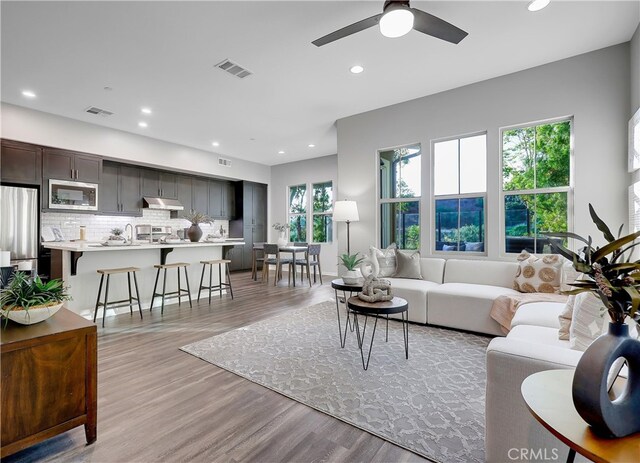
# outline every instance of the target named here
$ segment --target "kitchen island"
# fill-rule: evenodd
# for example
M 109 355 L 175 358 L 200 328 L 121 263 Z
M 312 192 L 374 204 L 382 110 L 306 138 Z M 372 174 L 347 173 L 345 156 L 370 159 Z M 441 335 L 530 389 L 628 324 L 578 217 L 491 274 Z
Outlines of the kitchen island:
M 156 272 L 153 266 L 162 263 L 184 262 L 191 264 L 188 268 L 188 276 L 193 299 L 197 296 L 202 267 L 199 261 L 226 258 L 235 246 L 241 246 L 245 243 L 240 239 L 229 239 L 222 241 L 193 243 L 184 241 L 177 243 L 163 243 L 135 242 L 129 245 L 113 246 L 104 246 L 98 242 L 47 242 L 42 245 L 51 251 L 51 278 L 62 278 L 73 299 L 65 304 L 68 309 L 88 318 L 93 317 L 99 282 L 98 269 L 129 267 L 141 268 L 137 275 L 142 306 L 144 311 L 149 309 Z M 112 278 L 109 299 L 114 300 L 126 299 L 128 292 L 126 276 Z M 169 270 L 167 277 L 167 292 L 177 290 L 177 278 L 175 270 Z M 107 316 L 122 312 L 129 312 L 129 307 L 107 310 Z M 158 298 L 154 306 L 160 304 Z M 217 285 L 217 274 L 214 279 Z M 100 310 L 98 316 L 102 315 Z

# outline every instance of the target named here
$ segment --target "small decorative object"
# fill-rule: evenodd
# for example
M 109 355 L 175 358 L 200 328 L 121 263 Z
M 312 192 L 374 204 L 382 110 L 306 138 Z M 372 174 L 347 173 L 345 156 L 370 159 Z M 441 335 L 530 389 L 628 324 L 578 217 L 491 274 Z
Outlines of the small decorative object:
M 287 240 L 285 234 L 290 228 L 290 225 L 287 223 L 275 223 L 271 226 L 279 232 L 279 237 L 277 241 L 277 244 L 281 247 L 286 245 L 288 241 Z
M 43 283 L 38 275 L 33 280 L 25 273 L 17 272 L 8 285 L 0 294 L 0 313 L 7 321 L 11 320 L 21 324 L 28 325 L 43 321 L 52 316 L 61 308 L 64 302 L 71 299 L 66 290 L 61 280 L 56 279 Z
M 107 242 L 108 245 L 121 245 L 126 244 L 126 240 L 123 235 L 122 237 L 123 231 L 121 228 L 114 228 L 111 230 L 111 234 L 108 239 Z
M 359 299 L 368 302 L 389 301 L 393 299 L 393 295 L 391 293 L 391 285 L 389 281 L 384 279 L 379 279 L 371 274 L 365 278 L 362 291 L 358 295 Z
M 344 274 L 343 272 L 342 278 L 345 284 L 350 285 L 357 284 L 360 275 L 355 269 L 364 261 L 364 257 L 359 257 L 359 253 L 352 255 L 344 253 L 339 257 L 343 266 L 348 270 Z
M 182 217 L 192 223 L 187 232 L 187 236 L 191 242 L 196 242 L 200 241 L 203 233 L 201 228 L 200 228 L 199 224 L 204 223 L 211 224 L 213 221 L 208 215 L 196 211 L 188 213 Z
M 640 319 L 640 261 L 631 261 L 632 250 L 639 244 L 633 242 L 640 236 L 637 232 L 621 237 L 622 226 L 616 238 L 605 223 L 599 218 L 590 203 L 589 210 L 593 221 L 608 243 L 602 247 L 593 247 L 591 235 L 586 239 L 574 233 L 547 233 L 548 236 L 573 239 L 586 244 L 577 254 L 551 240 L 551 245 L 554 250 L 573 262 L 573 267 L 587 277 L 570 284 L 577 289 L 563 292 L 574 295 L 583 292 L 591 292 L 601 300 L 611 319 L 608 332 L 594 341 L 583 354 L 575 370 L 572 390 L 575 407 L 579 414 L 599 434 L 606 436 L 623 437 L 640 431 L 640 341 L 629 336 L 629 327 L 625 322 L 627 316 L 638 323 Z M 629 371 L 627 387 L 623 396 L 612 402 L 608 394 L 608 375 L 613 364 L 621 357 L 626 359 Z
M 12 278 L 14 274 L 15 270 L 13 266 L 0 266 L 0 289 L 3 288 L 8 285 Z

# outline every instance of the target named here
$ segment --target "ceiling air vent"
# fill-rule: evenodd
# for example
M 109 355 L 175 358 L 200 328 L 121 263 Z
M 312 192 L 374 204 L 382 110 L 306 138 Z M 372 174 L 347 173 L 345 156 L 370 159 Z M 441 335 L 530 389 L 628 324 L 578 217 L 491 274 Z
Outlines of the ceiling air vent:
M 104 116 L 102 117 L 107 117 L 113 115 L 114 113 L 110 111 L 99 108 L 98 107 L 90 106 L 84 111 L 90 114 Z
M 228 159 L 222 158 L 218 158 L 218 164 L 221 166 L 227 167 L 231 167 L 232 161 Z
M 234 76 L 242 79 L 249 76 L 253 74 L 252 72 L 233 62 L 227 59 L 226 59 L 216 65 L 216 67 Z

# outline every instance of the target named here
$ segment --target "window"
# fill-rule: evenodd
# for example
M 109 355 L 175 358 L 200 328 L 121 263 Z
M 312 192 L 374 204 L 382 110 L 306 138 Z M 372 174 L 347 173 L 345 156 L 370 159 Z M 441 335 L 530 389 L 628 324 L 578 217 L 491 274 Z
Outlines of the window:
M 548 239 L 543 236 L 545 232 L 563 232 L 568 230 L 569 204 L 572 200 L 571 177 L 571 154 L 572 120 L 561 120 L 550 122 L 502 130 L 502 179 L 505 249 L 506 253 L 518 253 L 523 250 L 539 253 L 551 252 Z
M 318 243 L 331 242 L 333 235 L 333 227 L 332 212 L 333 200 L 332 181 L 321 183 L 316 183 L 312 185 L 313 197 L 313 209 L 312 232 L 313 242 Z
M 307 242 L 307 188 L 306 184 L 289 186 L 289 223 L 290 227 L 289 234 L 289 240 L 292 242 Z
M 312 203 L 309 207 L 307 194 L 308 188 L 307 184 L 294 185 L 289 187 L 288 201 L 289 221 L 290 228 L 289 237 L 289 242 L 308 242 L 308 237 L 312 237 L 312 242 L 318 243 L 333 242 L 333 223 L 332 219 L 333 205 L 333 188 L 331 180 L 326 182 L 311 184 Z M 308 224 L 311 228 L 309 235 Z
M 433 183 L 435 207 L 435 250 L 485 253 L 486 165 L 487 141 L 486 134 L 480 134 L 433 142 L 434 179 Z
M 403 147 L 379 152 L 380 174 L 379 180 L 380 202 L 381 246 L 386 247 L 394 242 L 401 249 L 420 249 L 420 207 L 421 185 L 421 149 L 419 144 Z

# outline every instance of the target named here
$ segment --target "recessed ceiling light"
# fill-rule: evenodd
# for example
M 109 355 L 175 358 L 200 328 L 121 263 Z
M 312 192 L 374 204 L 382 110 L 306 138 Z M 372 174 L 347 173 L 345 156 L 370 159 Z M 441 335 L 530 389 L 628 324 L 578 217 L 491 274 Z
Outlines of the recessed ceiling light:
M 528 7 L 528 11 L 535 12 L 543 9 L 550 4 L 550 0 L 534 0 L 529 3 Z
M 141 107 L 141 112 L 148 115 L 152 114 L 152 110 L 150 108 L 144 107 L 142 109 Z
M 113 91 L 113 88 L 109 86 L 107 86 L 103 87 L 104 92 L 105 91 L 109 91 L 107 92 Z
M 148 127 L 148 124 L 146 122 L 142 121 L 141 120 L 138 124 L 139 127 L 144 128 Z
M 309 144 L 308 147 L 310 148 L 314 148 L 315 146 L 315 144 Z
M 217 147 L 220 145 L 219 142 L 215 141 L 213 143 L 212 141 L 212 146 Z
M 35 98 L 36 96 L 36 95 L 33 91 L 27 90 L 22 91 L 22 93 L 23 97 L 31 98 Z
M 279 155 L 284 155 L 285 153 L 286 152 L 281 150 L 279 151 L 278 152 Z
M 350 72 L 354 74 L 358 74 L 363 72 L 364 70 L 364 68 L 360 65 L 355 65 L 350 68 Z

